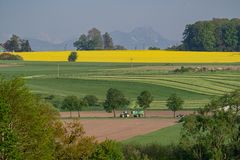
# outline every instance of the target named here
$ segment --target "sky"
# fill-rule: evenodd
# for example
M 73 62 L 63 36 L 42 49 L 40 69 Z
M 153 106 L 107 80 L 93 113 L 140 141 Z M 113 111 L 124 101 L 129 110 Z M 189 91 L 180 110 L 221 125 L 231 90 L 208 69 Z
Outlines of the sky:
M 58 43 L 71 39 L 79 37 L 82 33 L 86 33 L 90 29 L 95 27 L 104 32 L 120 31 L 129 32 L 137 27 L 151 27 L 167 39 L 180 41 L 186 24 L 190 24 L 200 20 L 209 20 L 213 18 L 240 18 L 240 0 L 0 0 L 0 42 L 3 42 L 9 38 L 12 34 L 16 34 L 24 38 L 32 38 L 39 39 L 51 42 Z

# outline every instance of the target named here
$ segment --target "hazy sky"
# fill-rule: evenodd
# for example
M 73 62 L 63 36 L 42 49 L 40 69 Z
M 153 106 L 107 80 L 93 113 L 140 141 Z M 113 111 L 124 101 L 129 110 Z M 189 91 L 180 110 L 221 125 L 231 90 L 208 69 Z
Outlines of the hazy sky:
M 62 41 L 78 37 L 82 33 L 87 32 L 90 28 L 95 27 L 99 29 L 103 32 L 106 31 L 110 32 L 116 30 L 129 32 L 136 27 L 146 26 L 151 27 L 165 37 L 172 40 L 181 40 L 183 31 L 186 24 L 192 23 L 198 20 L 208 20 L 215 17 L 220 18 L 240 18 L 240 0 L 0 0 L 0 42 L 5 41 L 10 35 L 14 33 L 22 37 L 41 39 L 56 42 Z

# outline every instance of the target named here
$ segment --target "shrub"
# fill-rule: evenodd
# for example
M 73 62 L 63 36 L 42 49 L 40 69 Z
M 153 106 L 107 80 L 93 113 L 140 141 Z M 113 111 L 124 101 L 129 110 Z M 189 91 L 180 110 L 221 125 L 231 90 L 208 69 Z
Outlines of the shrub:
M 88 106 L 97 106 L 98 104 L 98 98 L 94 95 L 88 95 L 84 97 L 83 100 Z
M 78 52 L 73 51 L 75 52 L 71 52 L 68 58 L 68 61 L 71 62 L 75 62 L 76 61 L 78 56 L 77 53 Z
M 3 53 L 1 54 L 0 55 L 0 60 L 23 60 L 23 58 L 22 57 L 18 55 L 14 55 L 9 53 Z
M 108 140 L 108 139 L 102 142 L 98 145 L 94 154 L 93 155 L 90 159 L 95 160 L 123 160 L 124 158 L 122 151 L 120 147 L 120 144 L 113 140 Z

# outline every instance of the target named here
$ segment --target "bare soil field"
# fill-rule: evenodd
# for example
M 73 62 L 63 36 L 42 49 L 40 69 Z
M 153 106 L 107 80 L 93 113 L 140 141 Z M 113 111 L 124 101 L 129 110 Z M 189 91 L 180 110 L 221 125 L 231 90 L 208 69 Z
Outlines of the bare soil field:
M 172 119 L 173 113 L 170 111 L 146 111 L 146 118 L 112 118 L 114 113 L 108 113 L 104 111 L 81 111 L 80 114 L 82 118 L 79 119 L 83 125 L 87 136 L 93 136 L 97 138 L 97 140 L 102 141 L 106 139 L 106 138 L 115 140 L 120 141 L 139 135 L 143 135 L 172 125 L 176 124 L 178 119 Z M 61 118 L 69 118 L 70 115 L 69 112 L 61 112 Z M 177 114 L 185 114 L 183 115 L 189 114 L 194 112 L 192 111 L 178 111 Z M 75 112 L 72 112 L 72 117 L 77 117 L 79 113 Z M 116 115 L 119 116 L 120 112 L 119 110 Z M 65 119 L 65 121 L 69 121 L 69 119 Z M 85 117 L 92 117 L 88 118 Z
M 160 129 L 166 127 L 173 125 L 176 123 L 176 119 L 156 119 L 158 118 L 150 119 L 116 119 L 110 118 L 108 119 L 84 119 L 80 120 L 83 125 L 86 132 L 86 135 L 96 137 L 97 140 L 102 141 L 106 139 L 106 138 L 111 139 L 113 139 L 119 141 L 123 140 L 139 135 L 141 135 L 155 131 Z

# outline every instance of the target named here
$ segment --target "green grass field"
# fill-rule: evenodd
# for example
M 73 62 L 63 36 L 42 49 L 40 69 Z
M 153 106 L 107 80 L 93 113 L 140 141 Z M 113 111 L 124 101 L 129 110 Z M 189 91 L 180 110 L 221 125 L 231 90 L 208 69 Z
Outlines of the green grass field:
M 179 142 L 181 129 L 182 128 L 182 124 L 177 124 L 175 125 L 161 129 L 157 131 L 153 132 L 143 135 L 136 136 L 132 138 L 128 139 L 124 141 L 121 142 L 124 144 L 156 144 L 167 145 L 176 144 Z
M 135 101 L 140 92 L 144 90 L 150 91 L 154 97 L 154 101 L 151 106 L 151 109 L 166 109 L 165 104 L 166 100 L 170 94 L 176 93 L 185 100 L 184 108 L 187 109 L 200 107 L 207 103 L 211 97 L 218 96 L 235 89 L 240 88 L 240 71 L 233 71 L 229 70 L 225 71 L 206 72 L 196 73 L 175 73 L 168 71 L 174 68 L 178 68 L 181 66 L 213 66 L 217 67 L 226 66 L 240 66 L 240 63 L 228 64 L 153 64 L 140 64 L 118 63 L 79 63 L 57 62 L 50 62 L 0 61 L 0 73 L 6 77 L 19 76 L 23 77 L 33 93 L 45 96 L 50 95 L 55 95 L 55 98 L 60 101 L 67 95 L 74 95 L 81 97 L 90 94 L 96 95 L 102 102 L 104 100 L 107 89 L 112 88 L 116 88 L 122 91 L 131 101 Z

